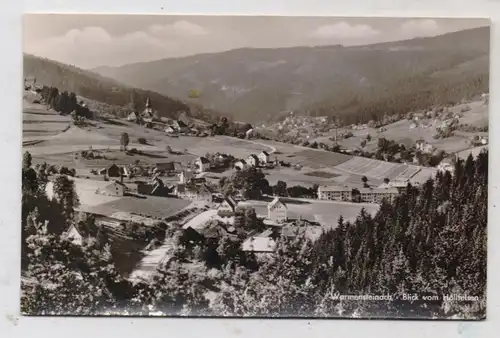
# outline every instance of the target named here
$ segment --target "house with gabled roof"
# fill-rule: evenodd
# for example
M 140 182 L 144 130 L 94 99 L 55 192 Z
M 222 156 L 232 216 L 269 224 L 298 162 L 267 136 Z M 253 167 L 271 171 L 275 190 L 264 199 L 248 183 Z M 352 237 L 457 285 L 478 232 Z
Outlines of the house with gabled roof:
M 239 160 L 241 161 L 237 161 L 234 165 L 234 168 L 240 170 L 244 170 L 247 166 L 247 164 L 245 160 Z
M 138 116 L 136 112 L 134 112 L 130 113 L 127 117 L 127 121 L 129 121 L 133 122 L 137 121 Z
M 269 162 L 270 160 L 270 154 L 266 151 L 262 151 L 258 156 L 259 163 L 265 164 Z
M 210 168 L 210 161 L 205 157 L 200 157 L 196 159 L 195 164 L 196 167 L 199 172 L 205 172 L 209 170 Z
M 230 196 L 228 196 L 224 198 L 224 199 L 218 207 L 217 209 L 220 216 L 233 216 L 236 209 L 238 203 Z
M 113 182 L 103 187 L 96 190 L 96 194 L 104 195 L 109 196 L 121 197 L 125 195 L 127 188 L 123 183 L 117 181 L 113 181 Z
M 268 219 L 274 222 L 279 223 L 286 222 L 288 218 L 287 217 L 287 209 L 288 209 L 285 203 L 278 197 L 276 197 L 273 201 L 269 203 L 267 207 L 268 211 Z
M 248 165 L 252 167 L 256 167 L 259 163 L 259 158 L 254 154 L 250 154 L 246 159 L 247 166 Z

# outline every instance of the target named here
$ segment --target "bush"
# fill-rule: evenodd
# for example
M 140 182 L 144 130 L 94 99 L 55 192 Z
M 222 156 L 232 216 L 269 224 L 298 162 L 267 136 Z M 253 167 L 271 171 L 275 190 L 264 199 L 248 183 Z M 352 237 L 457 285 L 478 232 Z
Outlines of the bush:
M 138 138 L 137 142 L 140 144 L 144 144 L 143 145 L 147 144 L 147 140 L 146 139 L 141 137 L 142 138 Z

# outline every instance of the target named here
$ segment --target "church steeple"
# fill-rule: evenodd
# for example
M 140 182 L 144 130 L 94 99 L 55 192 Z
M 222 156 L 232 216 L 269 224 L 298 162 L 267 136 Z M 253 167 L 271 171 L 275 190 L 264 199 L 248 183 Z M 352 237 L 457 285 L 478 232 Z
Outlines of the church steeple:
M 145 107 L 147 108 L 151 108 L 150 98 L 148 97 L 147 96 L 146 103 Z

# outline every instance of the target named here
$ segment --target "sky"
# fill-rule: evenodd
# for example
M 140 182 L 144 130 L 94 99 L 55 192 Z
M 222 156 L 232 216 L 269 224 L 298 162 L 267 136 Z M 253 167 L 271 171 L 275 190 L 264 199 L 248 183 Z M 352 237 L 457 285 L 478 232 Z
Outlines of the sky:
M 490 25 L 487 19 L 388 18 L 296 17 L 247 16 L 193 16 L 157 15 L 26 14 L 23 19 L 23 52 L 88 69 L 101 66 L 114 66 L 203 53 L 211 53 L 246 47 L 263 48 L 272 48 L 298 46 L 315 46 L 339 44 L 348 46 L 432 36 L 460 30 Z

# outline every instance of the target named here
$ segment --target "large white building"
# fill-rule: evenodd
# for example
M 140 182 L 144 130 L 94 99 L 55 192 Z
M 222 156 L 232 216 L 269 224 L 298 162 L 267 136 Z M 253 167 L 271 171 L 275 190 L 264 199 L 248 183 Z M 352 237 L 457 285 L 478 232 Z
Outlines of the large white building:
M 393 202 L 395 198 L 400 194 L 397 188 L 359 188 L 360 196 L 360 201 L 367 203 L 375 203 L 380 204 L 384 198 L 385 199 L 390 202 Z
M 348 201 L 352 201 L 352 189 L 348 187 L 330 186 L 320 186 L 317 193 L 318 195 L 318 199 L 323 200 L 327 200 Z

